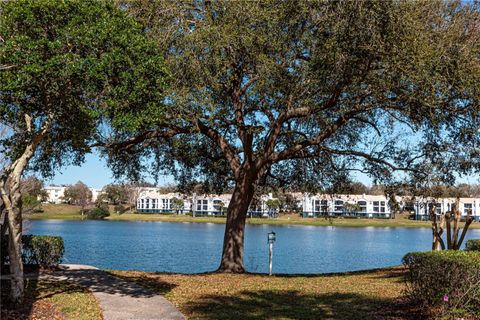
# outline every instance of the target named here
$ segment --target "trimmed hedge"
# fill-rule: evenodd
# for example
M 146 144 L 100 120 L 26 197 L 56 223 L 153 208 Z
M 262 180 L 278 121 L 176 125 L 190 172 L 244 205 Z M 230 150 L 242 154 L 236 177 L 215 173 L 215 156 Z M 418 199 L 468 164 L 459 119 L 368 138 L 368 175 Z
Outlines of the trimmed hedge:
M 44 268 L 58 266 L 62 260 L 64 252 L 64 243 L 61 237 L 52 236 L 22 235 L 22 259 L 24 264 L 38 265 Z M 2 237 L 2 251 L 1 264 L 4 265 L 8 260 L 8 237 Z
M 441 306 L 445 313 L 460 312 L 466 312 L 470 314 L 480 315 L 480 252 L 444 250 L 445 251 L 433 251 L 409 253 L 403 258 L 403 262 L 408 270 L 406 278 L 407 284 L 407 293 L 410 299 L 414 302 L 433 307 Z
M 465 250 L 470 251 L 480 251 L 480 239 L 476 239 L 472 240 L 468 240 L 466 243 L 466 247 Z

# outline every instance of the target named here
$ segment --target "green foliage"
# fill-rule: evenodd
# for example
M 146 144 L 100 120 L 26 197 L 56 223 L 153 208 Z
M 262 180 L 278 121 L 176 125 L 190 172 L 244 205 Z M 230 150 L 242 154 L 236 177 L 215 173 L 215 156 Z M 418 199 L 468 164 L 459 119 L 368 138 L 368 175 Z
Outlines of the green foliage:
M 50 236 L 24 235 L 22 238 L 22 258 L 25 264 L 35 264 L 44 267 L 54 267 L 61 263 L 64 252 L 64 243 L 62 237 Z
M 33 209 L 41 205 L 41 200 L 39 200 L 37 196 L 32 195 L 28 194 L 22 194 L 22 204 L 24 211 L 29 209 Z
M 466 244 L 465 250 L 470 251 L 480 251 L 480 239 L 472 239 L 467 241 Z
M 79 0 L 20 0 L 0 2 L 0 33 L 2 38 L 0 44 L 0 122 L 13 129 L 10 135 L 0 141 L 0 146 L 8 150 L 7 157 L 13 162 L 29 143 L 36 143 L 37 151 L 29 167 L 46 176 L 61 165 L 71 163 L 79 164 L 90 147 L 95 132 L 103 130 L 98 121 L 101 115 L 109 112 L 110 108 L 118 108 L 120 113 L 122 106 L 142 105 L 146 111 L 134 119 L 127 115 L 116 120 L 128 128 L 135 127 L 149 119 L 156 119 L 155 112 L 160 109 L 166 74 L 161 58 L 155 45 L 145 37 L 141 26 L 111 1 Z M 43 128 L 48 129 L 42 137 Z
M 456 144 L 478 141 L 476 115 L 478 111 L 480 72 L 480 32 L 475 27 L 479 14 L 477 6 L 455 1 L 339 1 L 201 1 L 127 1 L 127 10 L 144 25 L 149 35 L 158 42 L 173 79 L 163 116 L 142 130 L 122 130 L 117 140 L 127 143 L 129 154 L 111 153 L 111 162 L 117 175 L 159 172 L 174 173 L 181 187 L 190 187 L 201 178 L 209 189 L 216 192 L 232 187 L 237 167 L 258 168 L 259 173 L 252 178 L 260 184 L 291 185 L 303 188 L 319 186 L 332 189 L 354 168 L 366 172 L 378 181 L 394 179 L 390 172 L 398 168 L 417 168 L 419 172 L 431 171 L 433 166 L 427 158 L 438 159 L 438 153 L 443 153 L 441 160 L 447 162 L 455 152 L 466 161 L 452 161 L 446 168 L 466 171 L 477 158 Z M 112 123 L 125 116 L 132 120 L 151 109 L 133 106 L 118 115 L 112 115 Z M 145 168 L 153 153 L 158 161 L 152 170 Z M 454 143 L 446 138 L 460 136 Z
M 96 207 L 88 211 L 87 214 L 86 213 L 88 219 L 97 220 L 101 220 L 109 216 L 110 215 L 109 211 L 108 206 L 99 206 L 101 207 Z
M 280 200 L 278 199 L 268 199 L 266 202 L 267 207 L 272 210 L 278 210 L 280 208 L 281 204 Z
M 114 184 L 110 184 L 105 187 L 103 191 L 105 195 L 107 201 L 111 204 L 118 205 L 116 204 L 122 203 L 126 203 L 127 201 L 127 186 L 123 185 Z
M 171 199 L 172 209 L 177 212 L 182 211 L 184 207 L 184 203 L 183 199 L 178 198 L 174 197 Z
M 74 185 L 69 186 L 65 189 L 63 198 L 67 202 L 71 204 L 75 204 L 81 206 L 82 214 L 88 204 L 91 203 L 92 197 L 92 193 L 90 189 L 83 182 L 79 181 Z
M 442 251 L 419 252 L 407 254 L 403 259 L 403 263 L 408 269 L 407 278 L 407 293 L 412 302 L 422 304 L 431 307 L 441 307 L 443 314 L 448 314 L 462 312 L 466 312 L 480 316 L 480 272 L 480 252 L 474 252 L 446 250 Z
M 20 190 L 22 201 L 22 206 L 23 212 L 38 210 L 41 204 L 45 199 L 47 195 L 44 189 L 43 182 L 34 176 L 30 176 L 25 179 L 22 179 L 20 183 Z
M 119 205 L 114 206 L 114 212 L 117 214 L 122 214 L 126 212 L 127 210 L 124 206 L 119 204 Z

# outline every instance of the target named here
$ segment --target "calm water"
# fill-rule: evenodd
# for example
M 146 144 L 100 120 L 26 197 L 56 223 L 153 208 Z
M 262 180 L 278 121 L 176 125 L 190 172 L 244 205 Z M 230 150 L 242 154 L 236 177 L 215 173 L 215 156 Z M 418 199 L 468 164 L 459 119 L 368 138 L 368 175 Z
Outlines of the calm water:
M 76 263 L 93 265 L 99 268 L 190 273 L 195 273 L 215 270 L 218 266 L 220 258 L 224 231 L 224 225 L 220 224 L 149 222 L 74 221 L 49 220 L 30 221 L 26 227 L 28 233 L 46 235 L 59 235 L 65 239 L 65 251 L 64 263 Z M 268 272 L 268 247 L 266 241 L 268 231 L 274 231 L 277 235 L 277 240 L 274 246 L 274 272 L 283 273 L 315 273 L 348 271 L 399 265 L 406 252 L 426 250 L 430 249 L 431 232 L 429 228 L 410 229 L 406 228 L 376 228 L 372 227 L 356 228 L 297 226 L 246 225 L 245 261 L 248 272 Z M 480 238 L 480 230 L 469 230 L 468 238 Z

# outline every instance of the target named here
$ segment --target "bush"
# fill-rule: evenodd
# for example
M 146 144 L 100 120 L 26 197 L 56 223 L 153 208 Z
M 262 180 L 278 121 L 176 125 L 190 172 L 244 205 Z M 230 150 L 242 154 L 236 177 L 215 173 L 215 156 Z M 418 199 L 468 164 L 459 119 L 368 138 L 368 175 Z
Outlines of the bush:
M 62 237 L 48 236 L 24 235 L 22 237 L 22 259 L 24 264 L 29 264 L 38 265 L 42 267 L 55 267 L 60 264 L 64 253 L 64 245 Z M 1 250 L 1 262 L 2 266 L 5 265 L 8 260 L 8 236 L 2 237 Z
M 110 215 L 109 212 L 108 207 L 102 206 L 101 207 L 97 207 L 88 211 L 87 214 L 87 218 L 90 219 L 101 220 Z
M 466 312 L 480 316 L 480 252 L 453 251 L 450 250 L 446 251 L 435 251 L 411 253 L 407 254 L 403 259 L 404 265 L 409 269 L 406 277 L 407 285 L 407 294 L 413 302 L 417 302 L 426 306 L 437 307 L 444 315 L 449 314 Z
M 122 214 L 126 212 L 126 208 L 122 205 L 116 205 L 114 208 L 114 212 L 118 214 Z
M 22 258 L 25 264 L 34 264 L 43 267 L 54 267 L 61 263 L 64 252 L 64 243 L 62 237 L 49 236 L 23 235 L 22 238 Z
M 480 239 L 476 239 L 472 240 L 468 240 L 466 243 L 466 247 L 465 250 L 470 251 L 480 251 Z

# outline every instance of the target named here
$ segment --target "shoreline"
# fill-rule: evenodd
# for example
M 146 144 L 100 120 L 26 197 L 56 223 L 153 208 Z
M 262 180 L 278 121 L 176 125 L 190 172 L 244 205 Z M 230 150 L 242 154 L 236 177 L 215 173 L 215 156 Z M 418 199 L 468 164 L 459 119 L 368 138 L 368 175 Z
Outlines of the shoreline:
M 342 217 L 328 218 L 321 217 L 317 218 L 305 218 L 301 217 L 297 214 L 283 214 L 277 218 L 247 218 L 246 223 L 253 225 L 277 225 L 294 226 L 345 227 L 356 228 L 367 227 L 390 228 L 431 228 L 431 221 L 426 221 L 411 220 L 405 215 L 398 215 L 393 219 L 357 218 L 346 218 Z M 130 213 L 118 214 L 112 213 L 102 221 L 130 221 L 153 222 L 192 223 L 206 223 L 225 224 L 226 217 L 202 216 L 193 217 L 189 215 L 162 214 L 144 213 Z M 24 218 L 28 220 L 65 220 L 80 221 L 87 220 L 79 212 L 79 207 L 68 205 L 43 205 L 44 212 L 25 214 Z M 480 222 L 475 222 L 470 225 L 470 229 L 480 229 Z
M 341 227 L 358 228 L 367 227 L 390 228 L 431 228 L 431 223 L 428 221 L 420 221 L 404 219 L 355 219 L 335 218 L 331 219 L 319 218 L 300 218 L 290 219 L 282 218 L 247 218 L 246 224 L 255 225 L 264 225 L 305 226 L 328 227 Z M 148 222 L 194 223 L 206 223 L 225 224 L 226 219 L 223 217 L 199 217 L 152 214 L 128 214 L 116 215 L 114 214 L 102 220 L 88 220 L 91 221 L 107 221 Z M 76 221 L 88 221 L 80 215 L 44 214 L 30 214 L 23 217 L 28 220 L 53 220 Z M 470 229 L 480 229 L 480 223 L 476 222 L 471 224 Z
M 430 222 L 426 221 L 419 221 L 403 219 L 354 219 L 334 218 L 330 220 L 322 218 L 300 218 L 296 219 L 274 218 L 247 218 L 246 224 L 255 225 L 311 226 L 318 227 L 340 227 L 359 228 L 366 227 L 389 228 L 431 228 Z M 201 217 L 179 216 L 169 216 L 138 214 L 113 215 L 102 220 L 92 220 L 84 219 L 79 215 L 67 215 L 63 216 L 56 214 L 49 215 L 44 214 L 34 215 L 30 214 L 23 217 L 27 220 L 43 220 L 76 221 L 114 221 L 137 222 L 159 222 L 182 223 L 198 223 L 202 224 L 206 223 L 225 224 L 225 218 L 221 217 Z M 470 229 L 480 229 L 480 223 L 470 225 Z

